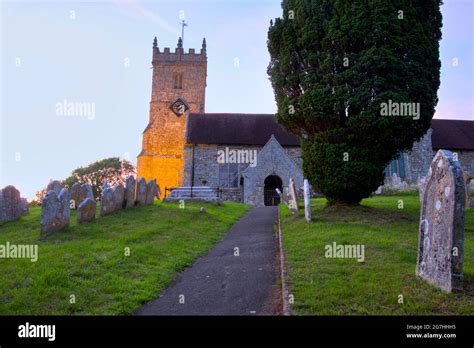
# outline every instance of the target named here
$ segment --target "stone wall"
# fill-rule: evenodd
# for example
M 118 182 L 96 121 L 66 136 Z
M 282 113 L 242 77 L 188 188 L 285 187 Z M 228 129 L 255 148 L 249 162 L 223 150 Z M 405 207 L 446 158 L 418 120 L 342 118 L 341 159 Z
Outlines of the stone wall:
M 236 202 L 243 203 L 243 194 L 242 196 L 243 191 L 243 187 L 238 187 L 240 188 L 222 188 L 222 194 L 221 199 L 227 201 L 231 201 Z
M 432 149 L 431 134 L 432 136 L 432 129 L 429 129 L 425 135 L 419 142 L 415 142 L 412 148 L 412 150 L 407 152 L 405 167 L 406 167 L 406 180 L 408 184 L 412 185 L 416 184 L 418 178 L 426 176 L 430 166 L 432 160 L 434 156 L 434 153 Z
M 263 148 L 260 146 L 234 146 L 198 144 L 194 146 L 194 186 L 200 186 L 219 187 L 219 163 L 217 162 L 219 150 L 225 151 L 226 147 L 233 150 L 255 150 L 258 152 Z M 186 145 L 184 153 L 185 160 L 184 169 L 184 186 L 192 186 L 193 145 Z M 284 150 L 301 169 L 302 164 L 301 155 L 301 149 L 298 147 L 285 147 Z M 249 165 L 246 163 L 238 164 L 239 179 L 241 177 L 243 172 Z

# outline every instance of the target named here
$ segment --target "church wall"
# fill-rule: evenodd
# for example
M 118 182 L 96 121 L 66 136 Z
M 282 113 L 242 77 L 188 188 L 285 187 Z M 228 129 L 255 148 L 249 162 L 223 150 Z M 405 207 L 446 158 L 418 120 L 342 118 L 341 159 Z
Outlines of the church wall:
M 458 158 L 461 163 L 463 170 L 467 171 L 469 175 L 473 178 L 474 178 L 474 151 L 454 151 L 458 153 Z
M 408 184 L 413 185 L 417 183 L 417 179 L 420 177 L 426 176 L 430 165 L 433 158 L 433 154 L 431 138 L 432 131 L 430 128 L 425 135 L 419 142 L 415 142 L 411 150 L 407 152 L 406 161 L 406 173 L 407 177 L 406 180 Z
M 263 146 L 237 146 L 215 145 L 198 144 L 194 146 L 194 186 L 200 186 L 219 187 L 219 175 L 218 150 L 225 151 L 226 147 L 230 150 L 247 150 L 260 152 Z M 249 166 L 247 163 L 238 164 L 239 182 L 239 186 L 235 187 L 222 187 L 222 199 L 232 201 L 243 202 L 243 187 L 240 186 L 240 179 L 243 175 L 243 171 Z M 184 150 L 184 182 L 183 186 L 192 186 L 193 145 L 187 144 Z M 301 170 L 301 149 L 294 147 L 287 147 L 282 149 L 284 149 Z M 263 188 L 256 187 L 254 193 L 249 193 L 253 200 L 257 200 L 263 196 Z M 269 164 L 260 163 L 262 170 L 267 170 Z M 285 182 L 285 186 L 289 183 Z

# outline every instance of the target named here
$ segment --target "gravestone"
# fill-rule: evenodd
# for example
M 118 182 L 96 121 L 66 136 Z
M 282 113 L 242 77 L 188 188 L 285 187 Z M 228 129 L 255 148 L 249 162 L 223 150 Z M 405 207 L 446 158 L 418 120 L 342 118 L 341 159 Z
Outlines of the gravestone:
M 21 214 L 24 215 L 28 214 L 29 212 L 29 206 L 28 202 L 26 198 L 20 198 L 21 204 Z
M 130 175 L 126 180 L 125 193 L 126 208 L 129 208 L 134 207 L 135 203 L 135 179 L 134 177 Z
M 307 222 L 310 222 L 311 220 L 311 204 L 310 200 L 311 196 L 311 191 L 309 183 L 307 179 L 304 179 L 304 197 L 305 213 L 305 217 Z
M 158 187 L 156 183 L 156 179 L 155 179 L 148 181 L 146 188 L 146 193 L 145 204 L 149 205 L 153 204 L 154 198 L 157 196 L 158 192 Z
M 463 173 L 463 177 L 465 185 L 465 198 L 466 196 L 465 204 L 465 208 L 467 209 L 472 208 L 472 195 L 471 188 L 470 184 L 472 179 L 469 174 L 465 171 Z
M 419 231 L 419 241 L 416 274 L 429 283 L 445 291 L 462 290 L 463 274 L 464 215 L 465 191 L 462 171 L 459 161 L 456 161 L 451 151 L 439 150 L 433 160 L 428 173 L 422 203 Z
M 42 211 L 41 212 L 41 234 L 46 235 L 63 229 L 69 225 L 70 213 L 70 195 L 69 190 L 62 188 L 58 196 L 54 190 L 48 191 L 41 204 Z
M 0 190 L 0 223 L 3 222 L 12 221 L 20 218 L 25 212 L 25 208 L 27 214 L 28 208 L 28 204 L 25 199 L 20 197 L 20 193 L 14 186 L 10 185 Z M 26 202 L 26 208 L 24 207 Z
M 291 178 L 289 179 L 289 183 L 288 190 L 290 199 L 289 203 L 290 205 L 290 209 L 294 210 L 296 213 L 298 210 L 298 198 L 295 183 L 293 178 Z
M 91 197 L 87 197 L 86 199 L 81 202 L 77 209 L 77 220 L 78 224 L 80 224 L 92 221 L 95 219 L 96 211 L 96 204 L 95 200 L 90 198 Z
M 136 196 L 136 200 L 137 204 L 140 204 L 145 205 L 146 203 L 147 185 L 145 179 L 142 177 L 138 179 L 137 183 Z
M 48 185 L 47 184 L 46 192 L 53 191 L 57 194 L 55 195 L 59 195 L 62 188 L 59 181 L 57 180 L 52 180 L 54 181 L 50 181 Z
M 122 184 L 118 184 L 114 185 L 113 190 L 113 191 L 114 211 L 116 211 L 122 209 L 124 204 L 125 194 L 125 190 Z
M 71 200 L 74 201 L 74 208 L 77 209 L 80 204 L 87 198 L 89 198 L 94 199 L 93 195 L 92 188 L 89 184 L 83 184 L 75 183 L 71 188 Z
M 115 211 L 115 203 L 113 199 L 113 197 L 114 191 L 112 187 L 106 186 L 102 191 L 101 197 L 100 212 L 100 216 L 104 216 L 111 213 Z

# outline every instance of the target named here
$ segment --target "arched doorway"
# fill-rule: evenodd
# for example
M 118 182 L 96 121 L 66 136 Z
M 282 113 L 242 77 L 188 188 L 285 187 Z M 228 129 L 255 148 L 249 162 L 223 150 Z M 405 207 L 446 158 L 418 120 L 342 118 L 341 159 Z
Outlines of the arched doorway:
M 276 187 L 277 188 L 281 191 L 283 191 L 282 186 L 282 181 L 280 177 L 276 175 L 270 175 L 265 179 L 264 184 L 264 205 L 267 206 L 274 206 L 279 204 L 280 202 L 280 197 L 276 191 Z

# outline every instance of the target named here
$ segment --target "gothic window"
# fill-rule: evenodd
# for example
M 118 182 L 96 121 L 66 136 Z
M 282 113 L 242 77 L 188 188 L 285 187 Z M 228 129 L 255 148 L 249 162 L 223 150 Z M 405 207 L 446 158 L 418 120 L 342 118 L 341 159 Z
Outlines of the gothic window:
M 183 75 L 182 73 L 175 73 L 174 78 L 174 89 L 182 89 L 182 85 Z
M 239 176 L 238 169 L 238 164 L 236 163 L 222 163 L 224 164 L 219 164 L 219 186 L 222 187 L 238 187 L 238 180 Z
M 401 153 L 398 157 L 397 159 L 391 161 L 391 162 L 385 169 L 385 176 L 388 177 L 392 176 L 394 173 L 399 177 L 404 180 L 406 176 L 405 165 L 405 153 Z

